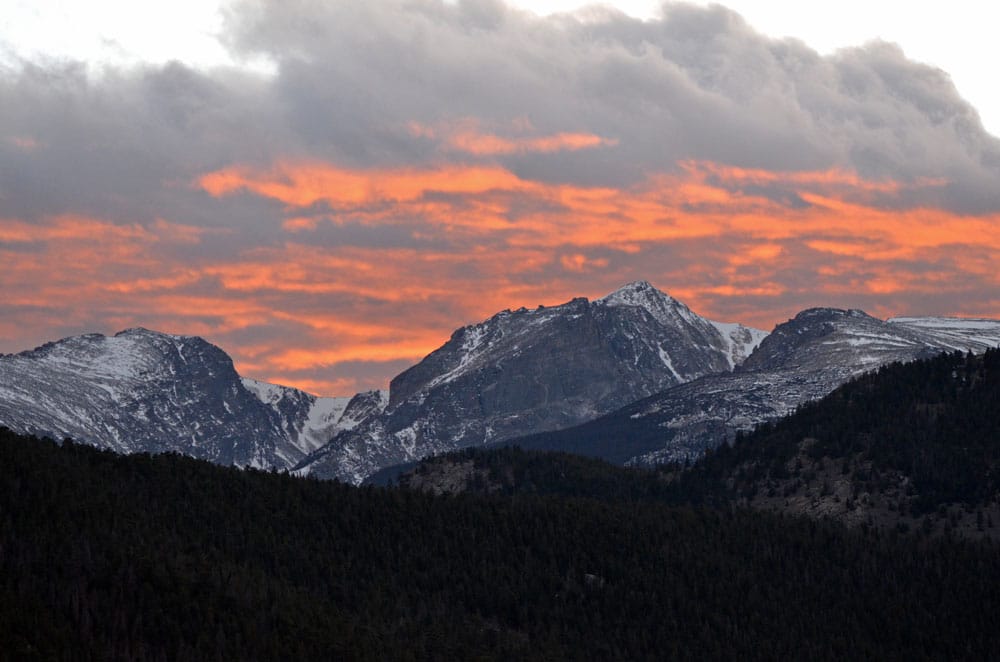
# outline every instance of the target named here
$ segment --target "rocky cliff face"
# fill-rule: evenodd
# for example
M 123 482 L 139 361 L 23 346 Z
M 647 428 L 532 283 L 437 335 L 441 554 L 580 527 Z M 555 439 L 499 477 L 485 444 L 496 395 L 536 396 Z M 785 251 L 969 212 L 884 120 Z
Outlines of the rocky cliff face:
M 69 438 L 125 453 L 174 451 L 219 463 L 266 468 L 290 468 L 332 436 L 347 399 L 319 398 L 298 390 L 239 378 L 228 355 L 202 338 L 170 335 L 142 329 L 129 329 L 111 337 L 95 333 L 63 339 L 27 352 L 0 357 L 0 423 L 14 431 Z
M 638 281 L 625 286 L 597 301 L 611 307 L 634 307 L 643 309 L 650 313 L 662 327 L 666 335 L 668 347 L 688 347 L 679 353 L 681 360 L 690 360 L 696 356 L 704 363 L 712 363 L 719 367 L 731 369 L 742 363 L 767 336 L 767 332 L 735 323 L 725 323 L 709 320 L 694 313 L 683 303 L 658 290 L 646 281 Z M 723 366 L 718 366 L 717 361 L 720 351 L 725 362 Z M 678 375 L 680 383 L 690 379 Z
M 345 397 L 334 397 L 322 398 L 291 387 L 273 384 L 247 378 L 241 378 L 242 385 L 273 411 L 279 423 L 283 443 L 278 445 L 283 449 L 290 445 L 293 452 L 285 452 L 281 454 L 283 462 L 282 468 L 290 468 L 299 462 L 304 456 L 320 448 L 345 425 L 350 426 L 350 417 L 343 418 L 352 399 Z
M 716 324 L 694 314 L 686 306 L 644 282 L 637 281 L 595 302 L 577 298 L 560 306 L 504 311 L 481 323 L 458 329 L 446 344 L 391 381 L 386 410 L 350 430 L 344 431 L 299 467 L 317 476 L 359 481 L 382 467 L 462 447 L 481 445 L 530 433 L 572 426 L 669 387 L 706 375 L 731 370 L 766 333 L 740 326 Z

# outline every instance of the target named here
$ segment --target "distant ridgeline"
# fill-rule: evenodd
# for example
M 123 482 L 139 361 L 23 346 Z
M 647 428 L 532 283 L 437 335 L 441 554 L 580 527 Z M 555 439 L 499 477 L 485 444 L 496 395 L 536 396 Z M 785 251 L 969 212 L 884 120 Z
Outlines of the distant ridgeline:
M 83 445 L 42 441 L 0 429 L 0 659 L 186 660 L 191 659 L 508 660 L 811 659 L 989 659 L 1000 647 L 1000 554 L 994 543 L 920 537 L 744 509 L 673 506 L 649 497 L 648 491 L 682 485 L 652 473 L 642 474 L 579 458 L 501 451 L 494 458 L 530 458 L 510 476 L 520 493 L 442 496 L 401 489 L 382 489 L 223 467 L 175 454 L 122 456 Z M 996 354 L 983 361 L 952 357 L 913 368 L 926 384 L 956 383 L 954 398 L 935 410 L 943 422 L 966 396 L 995 382 Z M 746 438 L 734 450 L 712 456 L 699 477 L 742 465 L 734 459 L 754 442 Z M 725 493 L 702 492 L 705 501 L 722 500 Z M 874 450 L 863 446 L 851 452 L 873 458 Z M 869 390 L 874 378 L 851 386 Z M 837 397 L 852 403 L 849 388 Z
M 849 382 L 821 400 L 806 404 L 793 414 L 773 424 L 763 424 L 752 433 L 739 435 L 732 446 L 724 445 L 691 466 L 672 464 L 650 471 L 631 471 L 571 455 L 505 449 L 461 452 L 429 460 L 400 477 L 401 485 L 436 492 L 476 491 L 508 494 L 541 493 L 718 505 L 738 505 L 839 520 L 847 524 L 895 528 L 923 533 L 951 533 L 1000 539 L 1000 350 L 989 350 L 980 355 L 953 353 L 926 360 L 886 366 Z M 618 440 L 605 438 L 602 442 L 611 445 Z

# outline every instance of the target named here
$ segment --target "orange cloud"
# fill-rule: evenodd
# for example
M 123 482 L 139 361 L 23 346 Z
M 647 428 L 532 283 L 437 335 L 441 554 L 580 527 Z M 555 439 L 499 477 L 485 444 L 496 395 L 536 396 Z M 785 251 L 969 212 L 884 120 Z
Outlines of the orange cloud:
M 109 332 L 136 325 L 204 336 L 232 354 L 240 372 L 338 395 L 386 384 L 391 374 L 445 342 L 454 328 L 478 321 L 501 309 L 559 303 L 577 295 L 600 296 L 626 281 L 645 277 L 707 316 L 769 328 L 808 305 L 858 306 L 879 314 L 959 313 L 999 317 L 1000 215 L 965 215 L 934 208 L 889 204 L 914 188 L 940 186 L 940 182 L 873 182 L 844 171 L 779 173 L 694 162 L 627 187 L 554 184 L 527 179 L 500 165 L 478 163 L 358 170 L 321 162 L 287 160 L 262 169 L 236 165 L 203 175 L 197 183 L 222 205 L 237 193 L 278 201 L 284 208 L 266 241 L 255 241 L 233 228 L 225 245 L 202 251 L 209 230 L 167 220 L 124 224 L 72 213 L 38 220 L 0 219 L 0 307 L 0 351 L 22 350 L 59 334 L 95 330 Z M 358 227 L 369 234 L 356 244 Z
M 838 168 L 820 171 L 775 171 L 759 169 L 749 169 L 702 161 L 690 161 L 682 164 L 683 168 L 690 172 L 701 172 L 713 175 L 721 182 L 733 182 L 748 183 L 760 185 L 764 184 L 821 185 L 825 187 L 847 187 L 856 191 L 869 191 L 889 193 L 899 192 L 909 186 L 922 188 L 943 186 L 947 184 L 947 180 L 923 178 L 909 185 L 891 179 L 869 180 L 864 179 L 855 172 Z
M 119 224 L 83 215 L 64 214 L 47 219 L 42 223 L 0 218 L 0 241 L 15 244 L 61 242 L 78 242 L 84 244 L 106 244 L 110 246 L 168 244 L 198 244 L 205 235 L 214 231 L 199 227 L 172 223 L 159 218 L 148 226 L 137 223 Z
M 729 264 L 733 266 L 740 266 L 757 263 L 776 259 L 782 254 L 784 250 L 782 246 L 778 244 L 764 243 L 765 244 L 751 245 L 746 247 L 738 253 L 729 257 Z
M 444 123 L 433 126 L 412 122 L 407 126 L 411 136 L 439 141 L 447 151 L 461 152 L 477 156 L 498 156 L 528 153 L 551 153 L 565 151 L 575 151 L 617 145 L 619 141 L 588 133 L 561 132 L 545 136 L 525 135 L 506 137 L 482 129 L 480 122 L 470 117 L 456 122 Z M 510 128 L 518 132 L 531 131 L 533 127 L 520 121 Z
M 316 229 L 319 223 L 319 219 L 308 217 L 294 217 L 286 219 L 282 223 L 282 227 L 290 232 L 297 232 Z
M 499 167 L 471 167 L 449 166 L 432 169 L 402 169 L 386 171 L 353 171 L 320 163 L 279 163 L 270 172 L 259 172 L 240 167 L 213 172 L 202 177 L 198 182 L 205 190 L 217 197 L 243 190 L 280 201 L 290 206 L 305 207 L 322 200 L 338 210 L 382 203 L 405 203 L 417 201 L 431 193 L 468 195 L 484 193 L 495 187 L 514 188 L 519 181 L 516 176 Z
M 560 259 L 561 264 L 566 270 L 576 272 L 582 272 L 591 270 L 597 268 L 602 268 L 607 266 L 609 262 L 607 259 L 599 258 L 592 259 L 582 254 L 577 253 L 570 255 L 563 255 Z

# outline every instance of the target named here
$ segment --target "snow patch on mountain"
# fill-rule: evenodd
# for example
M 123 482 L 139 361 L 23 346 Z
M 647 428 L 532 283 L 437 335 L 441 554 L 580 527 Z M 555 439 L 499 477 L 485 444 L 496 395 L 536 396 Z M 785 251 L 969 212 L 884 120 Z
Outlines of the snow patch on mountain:
M 737 323 L 724 323 L 708 320 L 716 328 L 726 343 L 726 351 L 730 364 L 731 369 L 743 363 L 769 334 L 765 331 Z
M 248 378 L 241 378 L 242 384 L 264 404 L 270 407 L 279 418 L 290 443 L 303 455 L 307 455 L 329 441 L 339 429 L 339 422 L 351 398 L 345 397 L 319 397 L 294 388 L 270 383 Z M 290 465 L 298 462 L 302 457 L 287 458 Z
M 389 401 L 389 390 L 373 390 L 359 393 L 349 399 L 344 411 L 338 422 L 338 431 L 350 431 L 366 421 L 382 414 L 385 410 Z
M 1000 346 L 1000 321 L 980 318 L 930 317 L 895 317 L 886 321 L 891 324 L 917 329 L 944 345 L 956 350 L 970 349 L 975 352 L 981 352 L 988 348 Z

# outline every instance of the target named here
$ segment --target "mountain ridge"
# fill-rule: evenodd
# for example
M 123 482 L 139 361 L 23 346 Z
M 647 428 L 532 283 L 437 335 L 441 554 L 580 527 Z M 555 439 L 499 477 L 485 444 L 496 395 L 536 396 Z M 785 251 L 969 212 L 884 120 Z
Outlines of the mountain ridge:
M 219 463 L 266 468 L 289 468 L 326 441 L 326 433 L 336 428 L 335 418 L 346 409 L 347 399 L 321 398 L 296 389 L 240 378 L 226 352 L 199 337 L 165 334 L 137 326 L 109 336 L 93 333 L 68 337 L 16 354 L 0 357 L 0 423 L 16 431 L 60 438 L 66 437 L 125 453 L 174 451 Z
M 198 337 L 170 335 L 135 326 L 112 335 L 82 334 L 0 358 L 0 423 L 22 432 L 71 437 L 122 452 L 180 452 L 222 463 L 284 469 L 357 483 L 386 467 L 454 449 L 524 439 L 529 448 L 547 435 L 561 436 L 555 448 L 594 454 L 622 463 L 648 464 L 694 457 L 762 421 L 773 419 L 806 401 L 820 397 L 860 371 L 945 350 L 980 350 L 1000 343 L 1000 321 L 939 317 L 901 317 L 883 321 L 858 310 L 807 308 L 769 334 L 740 324 L 709 321 L 646 281 L 635 281 L 593 301 L 580 297 L 559 305 L 502 311 L 479 323 L 459 327 L 442 346 L 394 378 L 389 390 L 360 393 L 350 397 L 322 398 L 296 389 L 239 376 L 226 352 Z M 597 429 L 610 419 L 619 430 L 640 430 L 616 448 L 576 428 Z
M 643 467 L 671 461 L 689 461 L 763 422 L 780 418 L 804 403 L 822 397 L 851 378 L 886 364 L 927 358 L 944 351 L 981 351 L 1000 344 L 1000 320 L 982 326 L 975 335 L 962 338 L 947 332 L 956 322 L 948 318 L 911 318 L 911 320 L 937 319 L 938 329 L 930 334 L 915 322 L 901 323 L 880 320 L 856 309 L 808 308 L 775 328 L 748 359 L 732 373 L 711 375 L 671 388 L 576 427 L 525 437 L 512 442 L 529 449 L 577 452 L 619 463 Z

